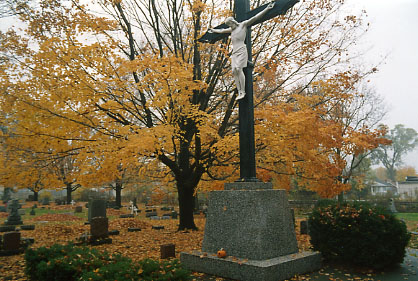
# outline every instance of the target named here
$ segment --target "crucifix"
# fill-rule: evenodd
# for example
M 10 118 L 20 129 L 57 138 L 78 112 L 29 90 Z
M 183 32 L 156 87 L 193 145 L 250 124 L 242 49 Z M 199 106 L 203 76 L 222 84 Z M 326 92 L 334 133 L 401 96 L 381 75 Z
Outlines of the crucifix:
M 222 24 L 210 30 L 199 39 L 199 42 L 214 43 L 225 38 L 230 34 L 233 47 L 233 51 L 231 57 L 231 64 L 236 86 L 239 94 L 237 98 L 239 101 L 239 131 L 240 153 L 240 181 L 255 182 L 259 180 L 256 177 L 255 152 L 254 122 L 253 95 L 253 71 L 251 37 L 251 26 L 266 21 L 279 15 L 285 14 L 287 10 L 294 6 L 300 0 L 277 0 L 268 4 L 263 5 L 253 10 L 250 10 L 250 0 L 235 0 L 235 4 L 234 11 L 236 19 L 229 18 Z

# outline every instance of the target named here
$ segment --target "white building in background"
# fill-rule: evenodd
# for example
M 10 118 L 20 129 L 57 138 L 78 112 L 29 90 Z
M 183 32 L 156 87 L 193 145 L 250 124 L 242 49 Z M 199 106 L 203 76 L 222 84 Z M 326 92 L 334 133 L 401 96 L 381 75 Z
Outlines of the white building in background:
M 380 195 L 382 196 L 388 194 L 397 195 L 398 189 L 397 191 L 397 186 L 389 182 L 377 180 L 373 182 L 371 186 L 371 195 L 375 196 Z
M 396 185 L 400 199 L 418 199 L 418 177 L 414 176 L 407 176 L 404 182 L 397 182 Z

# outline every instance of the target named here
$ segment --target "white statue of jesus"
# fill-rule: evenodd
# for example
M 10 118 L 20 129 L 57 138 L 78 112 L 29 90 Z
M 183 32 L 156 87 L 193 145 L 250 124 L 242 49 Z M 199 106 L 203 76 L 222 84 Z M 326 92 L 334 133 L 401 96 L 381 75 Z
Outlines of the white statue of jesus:
M 244 98 L 246 94 L 245 89 L 245 76 L 243 70 L 247 65 L 248 61 L 248 54 L 247 47 L 244 41 L 245 41 L 247 32 L 247 28 L 260 18 L 270 10 L 274 7 L 275 3 L 271 2 L 265 9 L 249 19 L 238 23 L 233 17 L 229 17 L 225 20 L 225 24 L 230 28 L 222 29 L 213 29 L 211 28 L 207 31 L 210 33 L 231 33 L 231 40 L 233 49 L 231 57 L 231 65 L 232 71 L 239 94 L 237 100 Z

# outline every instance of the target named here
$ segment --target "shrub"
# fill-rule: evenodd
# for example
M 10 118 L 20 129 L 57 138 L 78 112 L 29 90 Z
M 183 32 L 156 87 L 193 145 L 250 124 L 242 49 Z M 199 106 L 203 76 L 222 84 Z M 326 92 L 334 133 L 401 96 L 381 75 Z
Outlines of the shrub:
M 192 280 L 191 276 L 189 271 L 184 269 L 178 261 L 179 260 L 163 261 L 160 263 L 151 259 L 145 259 L 139 262 L 140 268 L 139 272 L 141 280 L 152 281 L 183 281 Z
M 405 254 L 405 249 L 410 238 L 405 223 L 399 220 L 385 209 L 371 206 L 363 203 L 343 204 L 333 203 L 328 202 L 327 204 L 319 204 L 313 211 L 309 218 L 309 222 L 311 241 L 314 250 L 320 251 L 326 260 L 341 262 L 377 269 L 381 269 L 388 266 L 394 265 L 403 261 Z
M 86 247 L 77 247 L 72 244 L 64 245 L 55 244 L 49 248 L 42 247 L 37 249 L 28 249 L 25 254 L 26 266 L 25 271 L 30 280 L 55 281 L 92 280 L 90 281 L 107 280 L 116 280 L 120 281 L 131 280 L 179 281 L 186 280 L 192 280 L 190 273 L 181 267 L 180 263 L 176 260 L 160 262 L 148 259 L 135 263 L 130 259 L 119 255 L 112 255 L 106 252 L 102 252 Z

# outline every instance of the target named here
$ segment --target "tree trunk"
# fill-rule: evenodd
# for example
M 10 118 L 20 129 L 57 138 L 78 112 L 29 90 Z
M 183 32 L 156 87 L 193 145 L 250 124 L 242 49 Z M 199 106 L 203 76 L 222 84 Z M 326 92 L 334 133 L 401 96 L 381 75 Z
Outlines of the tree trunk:
M 116 196 L 115 200 L 116 202 L 116 206 L 120 208 L 121 208 L 122 204 L 121 206 L 121 195 L 122 185 L 117 183 L 116 184 L 115 188 Z
M 67 195 L 66 193 L 67 204 L 71 204 L 72 198 L 72 185 L 71 183 L 67 183 L 66 185 L 66 189 Z
M 194 222 L 193 210 L 194 204 L 194 188 L 185 185 L 178 182 L 177 183 L 178 194 L 179 210 L 179 214 L 180 220 L 178 230 L 187 230 L 185 229 L 198 230 Z
M 34 194 L 33 201 L 37 202 L 38 200 L 38 191 L 33 191 Z

